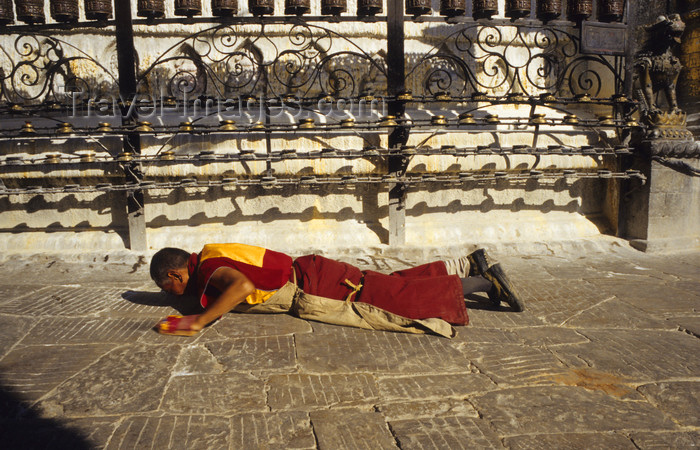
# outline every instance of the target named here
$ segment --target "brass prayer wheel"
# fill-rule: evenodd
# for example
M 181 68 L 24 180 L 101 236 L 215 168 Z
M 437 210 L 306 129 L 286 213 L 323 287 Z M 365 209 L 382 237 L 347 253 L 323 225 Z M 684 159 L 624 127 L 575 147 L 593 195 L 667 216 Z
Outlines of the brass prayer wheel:
M 574 0 L 570 2 L 570 16 L 573 20 L 577 21 L 584 20 L 591 16 L 592 12 L 592 0 Z
M 505 15 L 508 17 L 515 19 L 529 16 L 531 7 L 531 0 L 506 0 L 505 9 L 506 10 Z
M 357 14 L 360 16 L 371 16 L 382 13 L 382 0 L 358 0 L 357 7 Z
M 14 22 L 14 12 L 13 7 L 12 0 L 0 0 L 0 25 L 10 24 Z
M 620 21 L 622 18 L 624 10 L 624 0 L 599 0 L 598 5 L 598 14 L 599 20 L 606 22 L 611 22 Z
M 174 7 L 175 5 L 175 14 L 179 16 L 184 16 L 191 17 L 197 15 L 201 15 L 202 9 L 201 0 L 175 0 Z
M 546 21 L 555 19 L 561 15 L 562 9 L 562 4 L 561 0 L 537 0 L 537 14 L 542 20 Z
M 427 14 L 431 12 L 431 0 L 405 0 L 405 11 L 407 15 L 416 16 Z
M 212 0 L 211 3 L 212 11 L 213 15 L 218 16 L 227 16 L 236 15 L 238 11 L 238 0 Z
M 285 0 L 285 15 L 299 15 L 308 14 L 310 11 L 310 0 Z
M 78 0 L 50 0 L 50 9 L 51 17 L 58 22 L 73 22 L 78 20 L 79 16 Z
M 16 6 L 17 19 L 23 22 L 30 24 L 43 23 L 45 22 L 44 7 L 44 0 L 15 0 Z
M 106 20 L 112 17 L 112 4 L 111 0 L 85 0 L 84 4 L 85 8 L 85 13 L 87 20 Z
M 165 14 L 165 9 L 164 0 L 138 0 L 137 5 L 137 15 L 140 17 L 150 18 L 163 17 Z
M 464 15 L 466 8 L 466 0 L 441 0 L 440 5 L 440 15 L 448 17 L 453 17 L 457 16 Z
M 321 15 L 339 15 L 347 10 L 347 0 L 322 0 L 321 5 Z
M 473 15 L 472 13 L 474 19 L 487 18 L 491 18 L 491 16 L 498 13 L 498 0 L 473 0 L 472 4 L 473 8 Z
M 258 16 L 274 14 L 274 0 L 248 0 L 249 11 L 253 14 Z

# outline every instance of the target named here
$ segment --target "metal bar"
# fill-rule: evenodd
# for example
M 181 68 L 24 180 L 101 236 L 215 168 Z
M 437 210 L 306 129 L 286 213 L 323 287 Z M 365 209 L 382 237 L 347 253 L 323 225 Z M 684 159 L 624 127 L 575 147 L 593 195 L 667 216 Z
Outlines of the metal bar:
M 387 0 L 387 85 L 388 95 L 394 99 L 405 89 L 404 11 L 403 0 Z M 389 195 L 389 246 L 399 246 L 405 244 L 405 221 L 406 187 L 405 183 L 398 182 L 390 184 Z M 394 128 L 389 135 L 388 144 L 390 149 L 395 149 L 407 143 L 409 128 L 402 125 Z M 408 158 L 404 156 L 389 156 L 388 161 L 389 176 L 399 177 L 404 174 L 408 164 Z M 405 112 L 404 102 L 393 100 L 388 103 L 389 114 L 401 119 Z
M 137 119 L 136 108 L 131 108 L 131 100 L 134 100 L 137 91 L 135 51 L 133 33 L 131 6 L 131 1 L 115 1 L 116 43 L 118 62 L 119 85 L 121 98 L 122 126 L 133 126 Z M 137 251 L 147 251 L 146 225 L 144 209 L 144 193 L 141 189 L 127 192 L 127 215 L 129 242 L 129 249 Z M 123 141 L 124 152 L 131 153 L 138 155 L 141 151 L 140 139 L 139 134 L 134 132 L 126 135 Z M 127 182 L 139 183 L 141 176 L 140 163 L 130 163 L 124 165 Z

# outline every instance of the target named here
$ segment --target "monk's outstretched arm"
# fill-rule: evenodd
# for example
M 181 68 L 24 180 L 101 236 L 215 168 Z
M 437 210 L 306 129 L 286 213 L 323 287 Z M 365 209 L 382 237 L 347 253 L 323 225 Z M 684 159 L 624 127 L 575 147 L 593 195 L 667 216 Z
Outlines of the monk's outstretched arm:
M 204 312 L 196 316 L 190 326 L 191 330 L 198 331 L 224 314 L 230 311 L 245 300 L 246 297 L 255 291 L 255 286 L 248 277 L 239 271 L 229 267 L 221 267 L 212 274 L 208 282 L 222 293 L 217 298 L 208 305 Z

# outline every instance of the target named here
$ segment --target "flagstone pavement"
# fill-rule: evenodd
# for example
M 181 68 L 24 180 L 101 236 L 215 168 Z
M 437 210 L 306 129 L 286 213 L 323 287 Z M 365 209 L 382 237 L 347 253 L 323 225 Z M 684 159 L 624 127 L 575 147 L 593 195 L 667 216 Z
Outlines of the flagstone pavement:
M 93 262 L 67 262 L 46 255 L 0 264 L 5 274 L 0 283 L 0 448 L 64 448 L 303 449 L 618 448 L 643 449 L 696 447 L 700 439 L 700 252 L 652 256 L 621 246 L 610 252 L 582 248 L 501 257 L 501 262 L 522 293 L 527 311 L 518 314 L 505 306 L 495 310 L 480 295 L 467 299 L 471 322 L 452 339 L 347 328 L 305 321 L 288 315 L 227 315 L 195 337 L 162 336 L 151 330 L 155 322 L 169 313 L 194 311 L 192 303 L 163 294 L 150 282 L 144 258 L 132 264 L 95 258 Z M 424 262 L 406 253 L 367 252 L 339 257 L 367 269 L 389 271 Z

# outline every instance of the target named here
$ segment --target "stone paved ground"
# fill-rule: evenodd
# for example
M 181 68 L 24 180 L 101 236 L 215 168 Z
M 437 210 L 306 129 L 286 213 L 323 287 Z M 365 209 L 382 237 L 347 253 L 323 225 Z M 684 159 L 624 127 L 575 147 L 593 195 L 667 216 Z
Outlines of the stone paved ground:
M 70 263 L 41 258 L 2 264 L 6 276 L 0 282 L 0 438 L 2 448 L 212 448 L 346 449 L 561 448 L 685 448 L 700 445 L 700 252 L 653 257 L 622 247 L 610 252 L 560 251 L 544 256 L 503 257 L 502 262 L 523 292 L 528 311 L 521 313 L 493 309 L 478 299 L 469 299 L 471 323 L 453 339 L 367 331 L 307 322 L 287 315 L 258 316 L 229 314 L 199 335 L 191 338 L 160 336 L 150 329 L 159 318 L 177 310 L 187 312 L 189 306 L 159 293 L 149 283 L 145 265 Z M 363 267 L 384 270 L 402 268 L 419 260 L 370 254 L 344 258 Z

